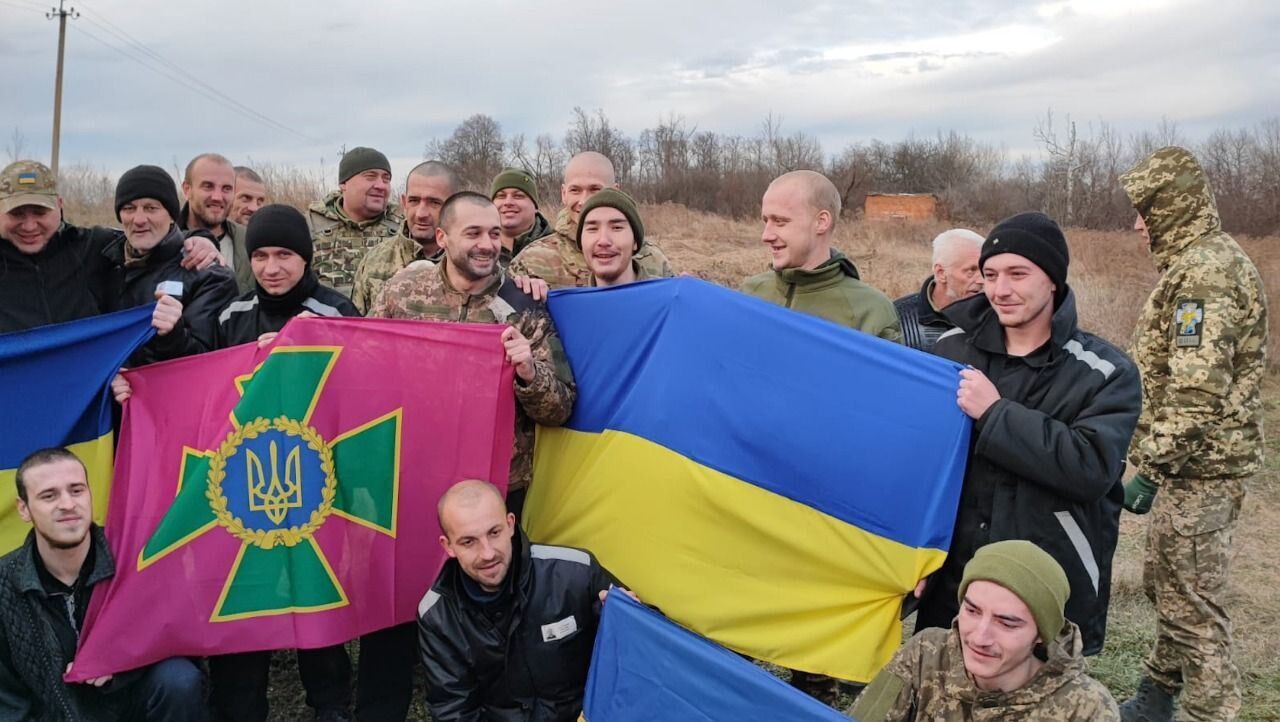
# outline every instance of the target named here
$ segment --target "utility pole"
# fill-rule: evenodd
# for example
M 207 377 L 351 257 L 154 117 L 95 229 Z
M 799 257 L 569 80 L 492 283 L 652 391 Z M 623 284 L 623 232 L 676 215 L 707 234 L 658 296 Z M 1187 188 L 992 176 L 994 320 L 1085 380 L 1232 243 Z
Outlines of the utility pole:
M 74 18 L 80 15 L 74 8 L 64 8 L 65 0 L 59 0 L 59 6 L 46 13 L 46 18 L 51 19 L 56 16 L 59 20 L 59 34 L 56 73 L 51 155 L 51 169 L 56 177 L 58 170 L 60 134 L 61 108 L 66 26 L 68 16 Z

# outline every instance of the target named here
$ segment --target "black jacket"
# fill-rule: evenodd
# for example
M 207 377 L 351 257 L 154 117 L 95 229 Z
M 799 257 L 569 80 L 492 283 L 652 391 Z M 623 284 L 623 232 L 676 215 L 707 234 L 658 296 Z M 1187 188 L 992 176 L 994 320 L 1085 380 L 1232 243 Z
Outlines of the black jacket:
M 224 237 L 215 241 L 225 260 L 230 266 L 239 289 L 244 290 L 252 290 L 255 284 L 250 261 L 245 243 L 247 227 L 228 219 L 223 222 Z M 184 203 L 175 222 L 178 227 L 185 232 L 190 231 L 186 222 L 189 216 L 190 207 L 189 203 Z
M 288 321 L 303 311 L 310 311 L 319 316 L 331 317 L 342 316 L 351 317 L 360 316 L 358 311 L 347 297 L 327 286 L 319 285 L 314 292 L 299 305 L 289 310 L 269 309 L 260 302 L 259 293 L 255 283 L 254 289 L 242 295 L 222 310 L 216 324 L 213 348 L 219 349 L 254 341 L 264 333 L 280 331 Z
M 66 648 L 70 640 L 72 653 L 83 618 L 83 607 L 93 586 L 113 576 L 114 565 L 106 539 L 101 529 L 95 525 L 91 528 L 93 564 L 81 577 L 75 604 L 68 604 L 66 595 L 51 595 L 46 590 L 35 563 L 34 532 L 29 533 L 24 545 L 0 558 L 0 720 L 116 720 L 125 701 L 112 693 L 126 687 L 141 672 L 129 672 L 113 676 L 112 682 L 100 690 L 84 684 L 68 685 L 62 681 L 63 671 L 73 658 Z
M 942 569 L 932 577 L 921 605 L 917 627 L 949 626 L 958 609 L 956 595 L 963 568 L 981 545 L 1007 539 L 1027 539 L 1042 547 L 1062 565 L 1072 588 L 1065 615 L 1083 631 L 1085 655 L 1102 650 L 1110 589 L 1111 562 L 1117 540 L 1125 455 L 1140 412 L 1141 390 L 1136 365 L 1116 347 L 1077 328 L 1074 294 L 1070 291 L 1052 317 L 1052 335 L 1045 347 L 1024 358 L 1006 356 L 1003 329 L 984 294 L 951 304 L 944 312 L 958 327 L 941 337 L 934 348 L 936 354 L 976 368 L 994 383 L 1001 397 L 975 424 L 950 552 Z
M 121 231 L 102 252 L 113 269 L 106 310 L 113 311 L 127 309 L 154 302 L 156 289 L 163 283 L 184 306 L 181 321 L 168 335 L 155 337 L 130 357 L 127 366 L 134 367 L 212 350 L 218 313 L 235 299 L 237 292 L 235 280 L 230 271 L 222 266 L 215 265 L 202 270 L 188 270 L 181 266 L 185 234 L 175 227 L 171 227 L 169 235 L 147 254 L 143 266 L 126 267 L 124 254 L 125 236 Z
M 571 548 L 530 544 L 518 527 L 513 542 L 513 561 L 501 600 L 485 609 L 464 590 L 463 573 L 456 560 L 450 559 L 419 607 L 419 640 L 426 671 L 427 700 L 432 719 L 441 722 L 571 722 L 581 713 L 585 685 L 601 609 L 598 594 L 614 581 L 589 553 Z
M 15 332 L 44 325 L 67 322 L 95 315 L 101 312 L 111 267 L 102 256 L 102 250 L 114 239 L 115 231 L 107 228 L 82 228 L 63 223 L 45 248 L 37 254 L 23 254 L 8 240 L 0 239 L 0 333 Z
M 901 325 L 904 345 L 932 354 L 934 346 L 939 336 L 955 326 L 942 314 L 933 310 L 930 297 L 934 280 L 931 275 L 925 281 L 920 291 L 901 297 L 893 302 Z

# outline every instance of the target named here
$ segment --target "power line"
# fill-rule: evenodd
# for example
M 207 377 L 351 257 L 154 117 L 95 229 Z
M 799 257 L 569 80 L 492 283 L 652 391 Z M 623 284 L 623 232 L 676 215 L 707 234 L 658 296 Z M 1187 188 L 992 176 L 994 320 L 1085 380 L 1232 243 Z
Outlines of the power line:
M 0 0 L 0 5 L 6 5 L 15 8 L 30 11 L 34 13 L 44 14 L 47 10 L 43 7 L 32 4 L 13 2 L 10 0 Z
M 316 144 L 322 141 L 277 121 L 228 95 L 196 77 L 138 40 L 91 8 L 81 3 L 81 8 L 94 16 L 82 18 L 125 44 L 125 48 L 119 47 L 81 28 L 76 29 L 102 44 L 149 69 L 219 105 L 267 127 L 287 133 Z

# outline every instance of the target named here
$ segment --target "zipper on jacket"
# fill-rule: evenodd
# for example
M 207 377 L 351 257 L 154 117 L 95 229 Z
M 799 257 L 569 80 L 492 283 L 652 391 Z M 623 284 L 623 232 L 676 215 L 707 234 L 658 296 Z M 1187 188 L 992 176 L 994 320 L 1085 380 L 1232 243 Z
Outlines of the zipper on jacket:
M 468 309 L 472 297 L 469 293 L 465 299 L 459 310 L 457 321 L 462 322 L 466 320 Z
M 785 298 L 785 308 L 791 309 L 796 289 L 796 283 L 789 283 L 787 292 Z

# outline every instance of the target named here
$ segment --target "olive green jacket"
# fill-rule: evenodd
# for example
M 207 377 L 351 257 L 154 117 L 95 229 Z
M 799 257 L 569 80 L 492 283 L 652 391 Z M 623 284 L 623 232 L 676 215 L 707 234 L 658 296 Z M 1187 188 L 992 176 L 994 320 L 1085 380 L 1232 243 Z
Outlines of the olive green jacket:
M 861 281 L 856 266 L 847 257 L 833 249 L 829 260 L 813 270 L 796 269 L 772 270 L 747 278 L 739 288 L 744 293 L 898 343 L 902 342 L 900 322 L 891 300 L 877 289 Z

